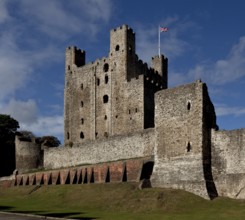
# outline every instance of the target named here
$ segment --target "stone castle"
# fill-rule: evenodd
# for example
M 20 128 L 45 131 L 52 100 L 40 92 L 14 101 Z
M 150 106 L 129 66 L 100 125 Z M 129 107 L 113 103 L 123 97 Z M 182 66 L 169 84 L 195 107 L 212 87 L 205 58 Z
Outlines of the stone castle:
M 85 63 L 85 52 L 75 47 L 67 47 L 66 52 L 64 102 L 64 147 L 50 148 L 41 146 L 33 140 L 24 140 L 16 136 L 16 167 L 21 173 L 15 176 L 12 185 L 45 184 L 56 184 L 95 183 L 148 180 L 148 185 L 155 187 L 166 187 L 186 190 L 203 197 L 212 199 L 218 196 L 225 196 L 233 198 L 245 199 L 245 129 L 234 130 L 230 131 L 218 130 L 214 106 L 211 102 L 206 84 L 200 81 L 168 89 L 168 59 L 162 55 L 153 57 L 151 67 L 138 58 L 135 52 L 135 33 L 126 24 L 110 31 L 110 48 L 108 56 L 89 63 Z M 24 172 L 43 167 L 44 171 L 35 172 L 27 174 Z

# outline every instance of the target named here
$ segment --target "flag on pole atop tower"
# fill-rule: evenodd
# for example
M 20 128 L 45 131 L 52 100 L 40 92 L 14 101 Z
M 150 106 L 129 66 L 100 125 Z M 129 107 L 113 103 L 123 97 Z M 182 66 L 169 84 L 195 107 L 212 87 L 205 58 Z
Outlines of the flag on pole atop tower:
M 167 32 L 168 30 L 168 28 L 167 27 L 163 27 L 159 26 L 158 35 L 158 48 L 159 58 L 161 54 L 160 49 L 160 33 L 163 32 Z
M 166 27 L 160 27 L 160 32 L 167 32 L 168 30 L 168 28 Z

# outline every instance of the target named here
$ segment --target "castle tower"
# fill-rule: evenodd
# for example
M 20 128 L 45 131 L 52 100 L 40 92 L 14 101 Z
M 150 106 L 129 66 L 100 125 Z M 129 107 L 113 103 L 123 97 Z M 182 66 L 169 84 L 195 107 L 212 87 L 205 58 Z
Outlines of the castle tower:
M 118 74 L 117 72 L 117 77 L 118 79 L 123 81 L 126 79 L 129 81 L 131 78 L 136 77 L 135 72 L 135 62 L 136 58 L 135 49 L 135 34 L 132 29 L 127 26 L 128 25 L 124 25 L 122 26 L 121 26 L 116 29 L 111 30 L 110 35 L 110 58 L 112 66 L 115 66 L 120 69 L 120 73 Z
M 135 37 L 133 30 L 126 25 L 124 25 L 110 31 L 110 45 L 109 56 L 97 60 L 91 63 L 85 64 L 85 52 L 75 47 L 69 47 L 66 51 L 66 72 L 65 95 L 64 99 L 65 107 L 64 127 L 65 133 L 65 144 L 80 143 L 98 139 L 104 139 L 114 135 L 120 135 L 130 133 L 154 126 L 154 96 L 155 92 L 167 87 L 167 59 L 162 56 L 159 58 L 154 58 L 152 62 L 154 68 L 148 68 L 147 64 L 143 63 L 136 54 Z
M 36 169 L 43 166 L 43 155 L 41 152 L 41 144 L 37 142 L 36 138 L 31 139 L 29 138 L 25 138 L 21 136 L 16 135 L 15 138 L 15 143 L 16 163 L 16 169 L 21 173 L 27 172 L 27 171 L 31 170 Z
M 152 57 L 152 68 L 156 70 L 162 78 L 162 83 L 163 89 L 167 89 L 168 85 L 168 59 L 162 55 L 159 58 L 158 54 L 157 56 Z
M 79 94 L 74 94 L 75 85 L 74 84 L 76 80 L 76 69 L 81 66 L 85 65 L 85 51 L 83 51 L 75 47 L 69 47 L 66 49 L 66 53 L 65 74 L 65 80 L 64 101 L 64 136 L 65 142 L 69 142 L 72 136 L 75 136 L 72 125 L 74 124 L 74 120 L 78 120 L 73 116 L 78 114 L 78 109 L 74 108 L 73 108 L 75 104 L 74 101 L 76 98 L 79 100 L 82 98 L 79 98 Z

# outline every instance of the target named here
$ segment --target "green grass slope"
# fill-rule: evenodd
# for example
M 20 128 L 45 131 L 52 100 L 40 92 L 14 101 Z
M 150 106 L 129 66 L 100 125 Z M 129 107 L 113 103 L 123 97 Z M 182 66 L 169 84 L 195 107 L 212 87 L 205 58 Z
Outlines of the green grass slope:
M 136 184 L 128 183 L 120 183 L 116 184 L 112 183 L 108 184 L 68 185 L 48 186 L 41 186 L 39 189 L 34 186 L 23 186 L 4 189 L 0 188 L 0 211 L 31 213 L 41 215 L 79 219 L 102 219 L 111 220 L 125 219 L 129 220 L 132 219 L 151 220 L 155 219 L 159 220 L 164 219 L 168 220 L 170 219 L 177 220 L 194 219 L 198 220 L 205 219 L 220 219 L 224 220 L 229 219 L 245 219 L 245 200 L 236 200 L 225 198 L 218 198 L 212 201 L 206 200 L 190 193 L 179 190 L 153 188 L 149 189 L 139 190 Z

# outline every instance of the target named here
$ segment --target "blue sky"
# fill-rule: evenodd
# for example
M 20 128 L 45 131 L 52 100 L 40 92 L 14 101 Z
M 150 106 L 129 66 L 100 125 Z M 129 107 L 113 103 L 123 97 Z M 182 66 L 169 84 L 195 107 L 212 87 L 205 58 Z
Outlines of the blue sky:
M 217 119 L 220 129 L 232 129 L 245 127 L 245 103 L 244 99 L 245 87 L 245 30 L 243 22 L 245 21 L 245 0 L 208 0 L 204 1 L 188 0 L 156 0 L 146 1 L 112 0 L 75 0 L 71 1 L 61 0 L 0 0 L 0 113 L 9 114 L 20 122 L 21 129 L 33 131 L 36 136 L 49 135 L 55 135 L 63 141 L 63 103 L 65 48 L 74 45 L 86 51 L 86 62 L 109 55 L 109 31 L 123 24 L 128 24 L 136 32 L 136 52 L 141 59 L 150 64 L 151 57 L 158 53 L 158 25 L 169 27 L 169 31 L 161 34 L 161 52 L 169 58 L 169 88 L 200 79 L 208 85 L 210 95 L 216 109 Z

